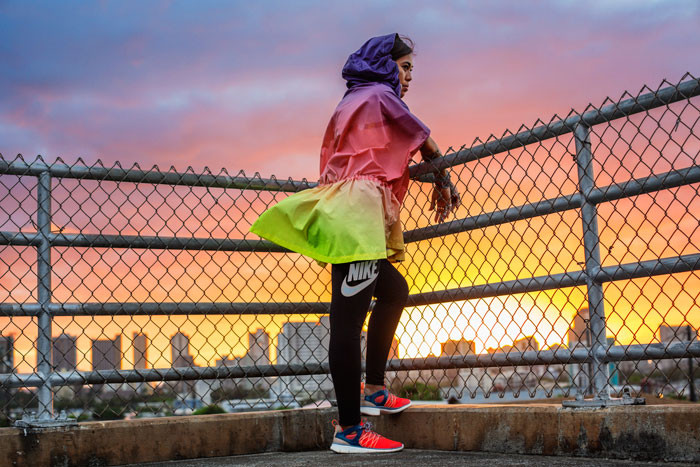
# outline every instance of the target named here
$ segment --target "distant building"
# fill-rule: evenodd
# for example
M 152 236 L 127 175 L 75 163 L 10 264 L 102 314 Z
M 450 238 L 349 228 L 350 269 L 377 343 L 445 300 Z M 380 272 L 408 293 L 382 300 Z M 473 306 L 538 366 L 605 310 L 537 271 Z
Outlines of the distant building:
M 14 351 L 14 337 L 10 335 L 4 336 L 0 335 L 0 374 L 6 374 L 13 373 L 14 369 L 14 359 L 13 355 Z M 18 389 L 14 388 L 2 388 L 0 391 L 0 407 L 7 408 L 9 403 L 13 398 Z
M 260 328 L 255 331 L 256 332 L 249 333 L 248 337 L 249 343 L 247 355 L 248 355 L 253 363 L 259 365 L 265 365 L 270 364 L 270 341 L 269 334 L 264 329 Z
M 581 345 L 584 346 L 589 346 L 591 342 L 590 328 L 588 324 L 590 319 L 589 308 L 581 308 L 576 314 L 568 332 L 568 336 L 569 348 L 572 349 Z
M 475 342 L 463 338 L 459 340 L 448 340 L 441 344 L 441 356 L 462 356 L 471 355 L 475 354 Z
M 122 354 L 121 349 L 121 334 L 112 340 L 93 340 L 92 345 L 92 362 L 93 370 L 120 370 Z
M 147 350 L 148 344 L 147 336 L 142 333 L 134 333 L 132 338 L 133 356 L 133 365 L 134 369 L 146 369 L 148 366 Z
M 248 334 L 248 350 L 242 357 L 233 357 L 226 355 L 216 361 L 214 366 L 235 368 L 242 367 L 252 367 L 266 365 L 270 365 L 270 341 L 269 334 L 260 328 L 255 331 Z M 219 380 L 210 384 L 210 387 L 214 389 L 223 389 L 229 391 L 236 391 L 243 394 L 248 393 L 255 389 L 255 393 L 263 393 L 269 390 L 271 385 L 272 377 L 248 377 L 237 379 L 227 379 Z
M 278 363 L 320 363 L 326 360 L 328 356 L 330 323 L 328 317 L 322 317 L 319 322 L 288 322 L 283 325 L 281 333 L 279 337 L 281 340 L 278 345 Z
M 14 369 L 14 336 L 0 336 L 0 374 L 12 373 Z
M 463 389 L 467 389 L 472 390 L 475 383 L 472 379 L 472 375 L 475 371 L 480 374 L 484 370 L 478 369 L 452 368 L 444 370 L 432 370 L 433 378 L 436 378 L 439 385 L 443 387 L 455 388 L 454 394 L 450 393 L 459 399 L 463 394 Z M 441 344 L 441 353 L 440 357 L 462 357 L 476 354 L 474 341 L 468 340 L 463 338 L 458 340 L 448 340 Z M 437 378 L 440 374 L 444 376 Z
M 180 332 L 178 332 L 171 337 L 172 367 L 191 367 L 195 366 L 193 357 L 190 353 L 190 346 L 189 337 Z
M 528 336 L 517 340 L 514 342 L 512 348 L 516 350 L 521 352 L 534 351 L 540 351 L 540 346 L 538 342 L 534 336 Z
M 660 343 L 667 345 L 676 344 L 687 345 L 687 343 L 698 340 L 698 329 L 688 324 L 672 326 L 661 325 L 658 330 L 658 336 Z M 683 368 L 687 373 L 688 369 L 685 366 L 688 359 L 665 359 L 663 360 L 655 360 L 651 361 L 652 365 L 650 372 L 657 368 L 667 374 L 678 368 Z M 700 360 L 695 359 L 696 363 Z
M 328 316 L 323 316 L 319 322 L 288 322 L 283 325 L 282 332 L 278 335 L 277 358 L 277 363 L 281 365 L 310 364 L 319 364 L 327 361 L 328 357 L 330 320 Z M 273 390 L 277 395 L 288 394 L 321 398 L 329 396 L 333 388 L 331 379 L 329 375 L 323 374 L 319 375 L 280 376 L 273 385 Z
M 56 371 L 72 371 L 76 370 L 77 354 L 76 337 L 63 333 L 53 339 L 53 352 L 52 356 L 53 366 Z
M 216 360 L 215 366 L 239 367 L 261 365 L 269 365 L 270 361 L 269 334 L 262 329 L 257 329 L 256 331 L 248 334 L 248 350 L 242 357 L 232 357 L 229 355 L 225 355 L 220 359 Z
M 589 347 L 592 341 L 589 323 L 590 319 L 589 308 L 582 308 L 576 314 L 568 332 L 568 345 L 569 349 L 574 350 L 580 347 Z M 585 364 L 574 364 L 569 365 L 568 370 L 572 379 L 572 383 L 576 388 L 576 394 L 587 394 L 592 391 L 590 379 L 593 369 L 591 363 Z
M 659 341 L 663 343 L 688 342 L 689 341 L 698 340 L 698 329 L 687 324 L 685 325 L 674 326 L 660 325 L 658 332 Z

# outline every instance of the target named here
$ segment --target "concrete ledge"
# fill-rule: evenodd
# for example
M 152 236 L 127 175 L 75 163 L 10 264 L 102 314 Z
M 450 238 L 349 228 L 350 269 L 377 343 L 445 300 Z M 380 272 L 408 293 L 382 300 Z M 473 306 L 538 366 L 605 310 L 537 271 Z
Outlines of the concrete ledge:
M 375 418 L 377 431 L 405 443 L 408 448 L 529 454 L 560 455 L 644 460 L 700 462 L 700 405 L 675 405 L 618 407 L 602 409 L 564 409 L 558 405 L 449 405 L 421 406 L 396 416 Z M 0 465 L 30 466 L 41 465 L 77 466 L 86 465 L 97 466 L 270 452 L 327 449 L 331 442 L 333 409 L 300 410 L 83 423 L 76 427 L 29 430 L 14 428 L 0 428 Z
M 195 458 L 215 457 L 267 452 L 327 449 L 331 442 L 332 429 L 330 424 L 334 411 L 330 409 L 320 410 L 295 410 L 145 419 L 122 421 L 86 422 L 70 428 L 50 428 L 38 430 L 26 430 L 18 428 L 0 428 L 0 465 L 25 466 L 101 466 Z
M 700 462 L 700 404 L 612 407 L 601 409 L 564 409 L 560 405 L 542 404 L 496 405 L 423 406 L 392 418 L 386 417 L 376 420 L 377 431 L 389 437 L 401 440 L 409 448 L 467 451 L 595 457 L 642 460 Z

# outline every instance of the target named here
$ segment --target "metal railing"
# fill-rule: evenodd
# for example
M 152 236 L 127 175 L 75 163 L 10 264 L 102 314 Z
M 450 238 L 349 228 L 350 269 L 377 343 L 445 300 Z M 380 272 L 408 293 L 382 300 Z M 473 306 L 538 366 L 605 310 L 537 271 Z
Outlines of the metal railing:
M 412 184 L 405 205 L 409 261 L 401 266 L 412 290 L 388 367 L 393 386 L 410 392 L 423 383 L 441 388 L 442 395 L 452 397 L 528 392 L 531 397 L 576 394 L 580 404 L 609 405 L 621 386 L 640 394 L 672 386 L 677 395 L 694 389 L 693 359 L 700 357 L 697 329 L 700 322 L 700 195 L 699 80 L 687 74 L 680 83 L 642 92 L 512 134 L 453 151 L 431 165 L 424 162 L 411 167 Z M 55 419 L 54 400 L 63 388 L 74 388 L 67 407 L 101 415 L 109 410 L 92 408 L 97 401 L 125 400 L 118 412 L 144 412 L 149 404 L 160 402 L 171 412 L 200 397 L 198 382 L 208 386 L 207 404 L 236 399 L 238 405 L 260 406 L 247 397 L 255 393 L 264 406 L 272 407 L 332 396 L 327 361 L 328 275 L 311 261 L 264 240 L 248 238 L 247 227 L 266 206 L 315 183 L 254 176 L 151 170 L 45 161 L 0 160 L 0 267 L 0 299 L 2 413 L 11 418 L 34 408 L 40 421 Z M 455 220 L 433 226 L 425 213 L 432 170 L 450 167 L 463 199 Z M 676 278 L 669 287 L 650 278 Z M 642 233 L 652 235 L 638 254 Z M 202 342 L 191 355 L 195 332 Z M 122 337 L 131 332 L 134 337 L 122 347 Z M 91 349 L 77 341 L 89 337 Z

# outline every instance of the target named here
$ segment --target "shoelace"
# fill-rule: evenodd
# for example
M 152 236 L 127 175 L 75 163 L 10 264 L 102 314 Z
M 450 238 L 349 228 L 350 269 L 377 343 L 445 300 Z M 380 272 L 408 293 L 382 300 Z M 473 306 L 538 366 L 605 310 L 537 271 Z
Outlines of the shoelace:
M 369 422 L 365 422 L 363 425 L 363 432 L 360 438 L 360 443 L 366 447 L 375 447 L 382 437 L 382 436 L 372 430 L 372 424 Z

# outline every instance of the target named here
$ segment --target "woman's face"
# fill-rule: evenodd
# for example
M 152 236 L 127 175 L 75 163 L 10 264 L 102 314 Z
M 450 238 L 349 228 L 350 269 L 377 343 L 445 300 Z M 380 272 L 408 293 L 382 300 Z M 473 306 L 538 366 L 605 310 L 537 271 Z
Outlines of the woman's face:
M 404 97 L 408 90 L 410 81 L 412 80 L 413 58 L 413 54 L 408 54 L 403 56 L 396 59 L 399 71 L 399 78 L 401 86 L 401 97 Z

